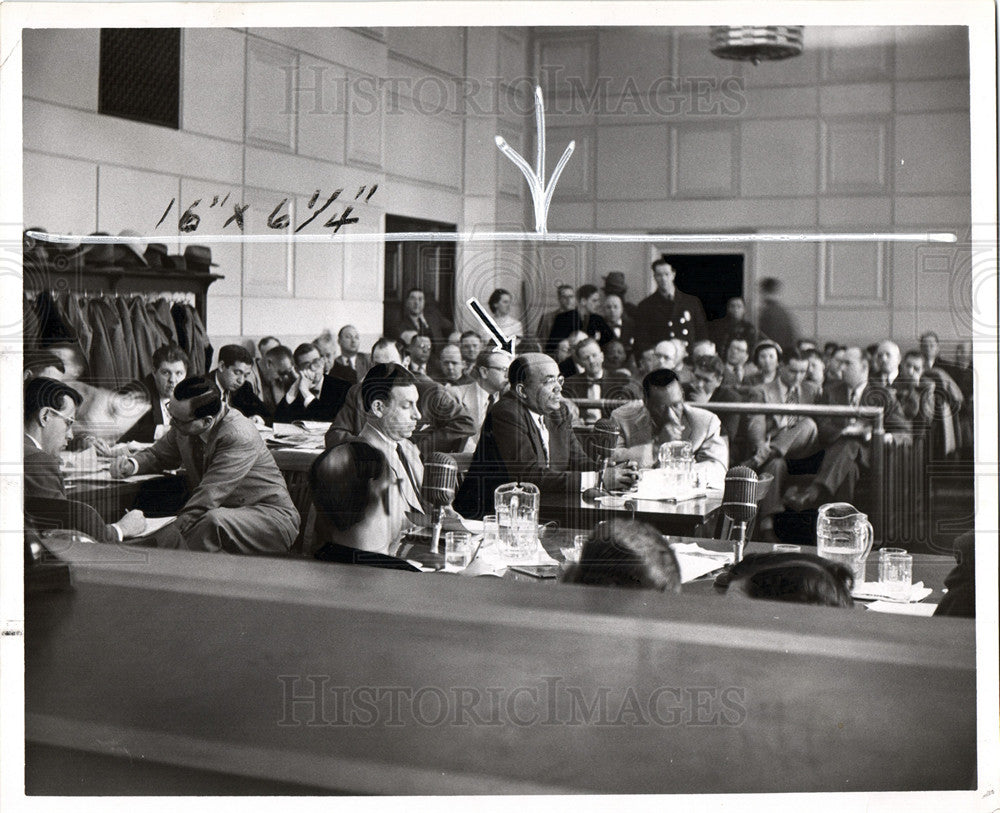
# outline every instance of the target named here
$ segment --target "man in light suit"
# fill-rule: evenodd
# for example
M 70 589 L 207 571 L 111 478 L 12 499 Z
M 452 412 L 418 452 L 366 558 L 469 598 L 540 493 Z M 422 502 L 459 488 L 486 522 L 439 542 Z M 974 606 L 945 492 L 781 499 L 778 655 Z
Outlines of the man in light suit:
M 360 333 L 354 325 L 346 325 L 338 332 L 337 340 L 341 353 L 334 360 L 331 372 L 353 384 L 363 379 L 372 364 L 369 354 L 359 352 L 360 342 Z
M 419 450 L 410 439 L 416 429 L 421 416 L 418 406 L 419 396 L 414 376 L 399 364 L 376 364 L 369 370 L 361 384 L 361 390 L 366 419 L 365 424 L 357 439 L 370 445 L 383 453 L 391 469 L 400 511 L 414 516 L 425 512 L 421 497 L 423 466 Z M 398 523 L 401 530 L 406 524 L 400 517 Z
M 472 417 L 476 427 L 476 433 L 469 437 L 462 452 L 473 453 L 479 440 L 480 433 L 488 411 L 499 399 L 509 386 L 507 375 L 512 358 L 510 354 L 496 347 L 490 347 L 480 353 L 473 368 L 473 382 L 449 388 L 467 413 Z
M 542 501 L 580 492 L 582 471 L 594 471 L 595 465 L 587 456 L 573 431 L 569 415 L 561 399 L 563 380 L 554 359 L 540 353 L 529 353 L 514 358 L 507 372 L 510 388 L 488 412 L 470 467 L 455 499 L 454 509 L 468 518 L 479 518 L 492 510 L 496 486 L 514 481 L 534 483 L 540 489 Z M 603 484 L 608 489 L 628 489 L 638 477 L 633 465 L 622 463 L 605 469 Z
M 168 405 L 172 428 L 151 447 L 133 456 L 112 459 L 111 475 L 120 477 L 185 467 L 190 495 L 174 522 L 155 534 L 158 546 L 202 551 L 253 554 L 287 554 L 298 531 L 300 518 L 291 500 L 283 476 L 253 422 L 225 403 L 214 381 L 201 377 L 189 377 L 177 385 Z
M 713 488 L 722 489 L 729 460 L 728 445 L 721 433 L 720 419 L 711 412 L 686 404 L 681 384 L 674 370 L 660 369 L 648 374 L 643 380 L 643 401 L 626 404 L 613 411 L 611 417 L 620 428 L 619 448 L 615 453 L 615 460 L 635 460 L 643 467 L 650 467 L 655 463 L 659 446 L 665 442 L 683 440 L 691 444 L 695 462 L 694 469 L 703 483 Z

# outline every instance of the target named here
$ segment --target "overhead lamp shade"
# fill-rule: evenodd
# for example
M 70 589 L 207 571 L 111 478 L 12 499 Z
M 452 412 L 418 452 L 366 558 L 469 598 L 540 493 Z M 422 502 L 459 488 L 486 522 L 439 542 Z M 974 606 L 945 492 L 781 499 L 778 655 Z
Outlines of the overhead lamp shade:
M 801 54 L 803 47 L 803 26 L 713 26 L 710 30 L 710 50 L 716 56 L 723 59 L 743 61 L 750 61 L 757 65 L 761 61 L 786 59 Z

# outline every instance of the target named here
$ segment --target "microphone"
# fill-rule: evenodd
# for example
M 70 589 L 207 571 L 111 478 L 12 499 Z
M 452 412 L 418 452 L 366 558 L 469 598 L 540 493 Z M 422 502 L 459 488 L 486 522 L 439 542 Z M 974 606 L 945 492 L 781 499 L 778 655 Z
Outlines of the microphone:
M 620 429 L 617 423 L 609 418 L 601 418 L 595 422 L 592 430 L 591 441 L 591 450 L 598 467 L 598 488 L 602 487 L 604 471 L 612 457 L 620 436 Z
M 439 544 L 442 525 L 443 508 L 451 505 L 455 497 L 458 483 L 458 470 L 456 461 L 451 455 L 435 451 L 424 465 L 421 495 L 424 502 L 432 508 L 432 515 L 435 519 L 432 536 L 431 553 L 439 553 Z
M 752 468 L 745 466 L 735 466 L 726 473 L 722 503 L 723 513 L 736 524 L 738 535 L 734 543 L 734 563 L 738 563 L 743 558 L 747 525 L 756 515 L 759 501 L 766 491 L 774 477 L 769 474 L 760 479 Z

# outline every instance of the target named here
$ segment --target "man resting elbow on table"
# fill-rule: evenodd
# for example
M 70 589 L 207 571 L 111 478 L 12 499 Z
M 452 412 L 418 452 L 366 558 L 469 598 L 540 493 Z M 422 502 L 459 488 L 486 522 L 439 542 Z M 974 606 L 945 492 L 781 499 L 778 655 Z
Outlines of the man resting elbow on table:
M 671 441 L 682 440 L 690 443 L 694 457 L 694 472 L 704 486 L 722 490 L 729 461 L 728 443 L 721 433 L 720 419 L 712 412 L 685 404 L 682 387 L 675 372 L 666 368 L 650 372 L 643 380 L 643 401 L 628 403 L 614 410 L 610 418 L 618 424 L 620 432 L 618 447 L 614 453 L 614 459 L 635 461 L 643 468 L 650 468 L 656 463 L 659 445 Z
M 563 378 L 554 359 L 540 353 L 528 353 L 514 359 L 508 370 L 509 389 L 489 410 L 468 472 L 457 494 L 453 507 L 466 518 L 479 518 L 493 509 L 495 488 L 502 484 L 515 481 L 530 482 L 538 486 L 544 503 L 545 495 L 580 493 L 582 471 L 594 471 L 595 465 L 587 456 L 575 435 L 566 409 L 561 400 Z M 602 485 L 609 489 L 627 489 L 635 483 L 638 475 L 633 464 L 623 462 L 607 468 Z
M 298 531 L 300 517 L 292 502 L 281 473 L 252 421 L 222 402 L 221 393 L 212 381 L 202 377 L 189 377 L 177 385 L 168 404 L 172 427 L 150 448 L 131 457 L 115 458 L 111 463 L 112 476 L 125 476 L 185 467 L 190 495 L 175 521 L 156 534 L 157 546 L 216 552 L 275 554 L 288 551 Z

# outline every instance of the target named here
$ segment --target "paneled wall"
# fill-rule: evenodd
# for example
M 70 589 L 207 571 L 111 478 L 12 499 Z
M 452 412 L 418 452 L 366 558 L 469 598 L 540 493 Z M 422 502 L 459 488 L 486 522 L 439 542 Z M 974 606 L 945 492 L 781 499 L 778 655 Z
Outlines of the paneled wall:
M 645 232 L 823 232 L 954 231 L 967 240 L 970 218 L 968 45 L 964 28 L 898 28 L 805 29 L 805 53 L 787 61 L 754 65 L 718 60 L 709 53 L 706 29 L 536 30 L 533 52 L 550 107 L 550 152 L 574 137 L 578 148 L 554 201 L 549 228 Z M 747 297 L 754 305 L 756 280 L 771 275 L 784 281 L 784 299 L 797 310 L 803 334 L 865 344 L 887 334 L 907 346 L 925 329 L 936 329 L 944 339 L 969 338 L 967 251 L 962 247 L 877 243 L 749 244 L 735 247 L 747 252 Z M 568 280 L 599 282 L 609 270 L 625 271 L 634 300 L 651 290 L 649 245 L 601 245 L 566 251 Z M 699 253 L 713 249 L 702 245 L 679 249 Z
M 175 131 L 97 114 L 98 30 L 26 30 L 24 40 L 25 223 L 81 233 L 130 229 L 156 234 L 176 252 L 177 215 L 196 200 L 204 234 L 220 233 L 235 200 L 248 204 L 246 233 L 272 233 L 267 218 L 288 215 L 293 228 L 313 215 L 337 187 L 344 197 L 303 231 L 320 236 L 326 217 L 354 204 L 355 231 L 382 232 L 385 213 L 454 222 L 461 231 L 533 228 L 523 177 L 493 144 L 498 133 L 530 160 L 535 149 L 530 87 L 537 78 L 546 95 L 549 174 L 570 140 L 577 145 L 555 192 L 548 229 L 648 232 L 955 231 L 964 239 L 970 223 L 968 47 L 961 28 L 807 28 L 804 55 L 784 62 L 755 66 L 718 60 L 708 52 L 707 29 L 389 28 L 379 29 L 188 29 L 183 33 L 181 130 Z M 907 346 L 922 329 L 935 328 L 945 340 L 968 337 L 968 264 L 963 248 L 906 244 L 791 243 L 726 246 L 747 253 L 747 298 L 755 305 L 754 282 L 765 275 L 784 280 L 786 301 L 797 309 L 804 334 L 865 343 L 888 334 Z M 209 330 L 216 343 L 273 332 L 294 342 L 352 321 L 369 341 L 382 330 L 383 251 L 378 244 L 284 243 L 211 244 L 222 280 L 209 296 Z M 456 302 L 506 286 L 522 301 L 529 327 L 554 303 L 555 282 L 597 282 L 610 270 L 625 271 L 634 300 L 649 290 L 648 264 L 655 246 L 613 244 L 526 246 L 473 243 L 460 247 Z M 353 193 L 378 183 L 378 192 L 367 202 Z M 159 228 L 155 226 L 172 198 L 177 203 Z M 210 204 L 230 194 L 226 209 Z M 690 251 L 723 250 L 706 244 Z

